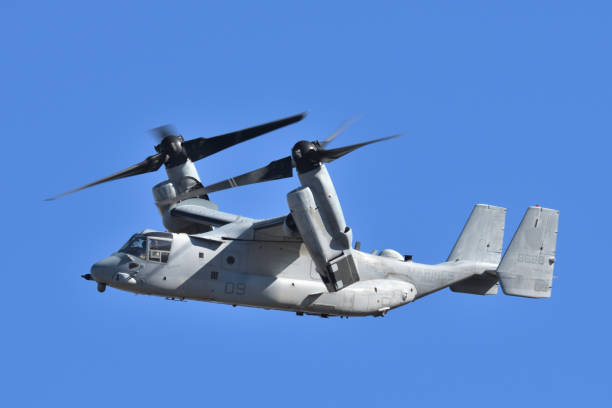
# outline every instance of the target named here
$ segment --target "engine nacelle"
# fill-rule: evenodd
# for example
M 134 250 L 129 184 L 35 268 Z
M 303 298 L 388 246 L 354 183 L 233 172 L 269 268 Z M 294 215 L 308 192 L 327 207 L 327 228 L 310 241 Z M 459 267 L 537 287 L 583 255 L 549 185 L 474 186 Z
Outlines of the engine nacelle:
M 330 246 L 337 250 L 345 250 L 351 248 L 352 238 L 352 231 L 346 224 L 342 209 L 337 194 L 326 167 L 323 165 L 305 173 L 300 173 L 299 176 L 302 186 L 306 186 L 310 188 L 314 200 L 320 217 L 327 232 L 331 237 Z
M 201 186 L 200 182 L 194 178 L 189 176 L 185 176 L 179 180 L 179 186 L 175 185 L 172 181 L 167 180 L 154 186 L 152 190 L 156 205 L 162 217 L 163 224 L 168 231 L 176 233 L 181 233 L 196 234 L 211 231 L 212 227 L 180 218 L 174 217 L 168 212 L 169 207 L 180 200 L 179 194 Z M 211 206 L 218 208 L 215 204 L 210 202 Z
M 174 185 L 171 181 L 167 180 L 154 186 L 152 190 L 156 205 L 162 216 L 177 196 L 176 190 Z
M 352 250 L 346 246 L 338 248 L 329 232 L 330 226 L 322 217 L 314 198 L 313 193 L 309 187 L 301 187 L 289 193 L 287 197 L 292 219 L 296 226 L 316 266 L 317 271 L 330 291 L 338 291 L 350 285 L 359 280 L 359 276 L 356 264 L 353 257 Z

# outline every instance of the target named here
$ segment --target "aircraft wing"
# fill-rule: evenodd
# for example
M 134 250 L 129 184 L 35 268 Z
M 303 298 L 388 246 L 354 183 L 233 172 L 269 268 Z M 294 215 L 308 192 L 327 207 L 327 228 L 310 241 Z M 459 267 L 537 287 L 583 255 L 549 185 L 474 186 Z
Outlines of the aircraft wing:
M 169 210 L 170 216 L 183 218 L 196 223 L 218 227 L 239 221 L 254 222 L 255 220 L 245 217 L 216 210 L 210 203 L 208 200 L 196 198 L 186 200 L 182 201 L 172 206 Z
M 215 205 L 205 199 L 194 198 L 182 201 L 170 207 L 169 212 L 171 216 L 188 220 L 195 223 L 217 227 L 222 227 L 229 224 L 238 223 L 242 224 L 241 231 L 246 223 L 251 229 L 252 233 L 249 237 L 244 239 L 257 241 L 276 242 L 287 242 L 302 243 L 301 237 L 297 233 L 293 233 L 284 226 L 286 216 L 262 220 L 258 220 L 229 213 L 218 211 Z
M 302 240 L 298 232 L 294 233 L 284 226 L 286 217 L 285 215 L 280 217 L 274 218 L 256 222 L 253 226 L 254 234 L 254 240 L 258 241 L 277 242 L 285 242 L 302 243 Z

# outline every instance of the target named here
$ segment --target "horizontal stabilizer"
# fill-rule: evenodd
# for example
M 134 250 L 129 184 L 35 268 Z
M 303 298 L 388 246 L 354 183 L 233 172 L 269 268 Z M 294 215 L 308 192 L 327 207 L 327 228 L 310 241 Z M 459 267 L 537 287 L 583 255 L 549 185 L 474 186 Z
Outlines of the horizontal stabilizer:
M 475 275 L 469 278 L 451 285 L 450 289 L 454 292 L 483 295 L 494 295 L 498 293 L 498 280 L 496 276 L 488 273 L 485 273 L 481 275 Z
M 536 298 L 546 298 L 551 296 L 553 273 L 558 226 L 559 211 L 538 207 L 529 207 L 524 216 L 497 270 L 498 277 L 505 294 L 516 296 Z

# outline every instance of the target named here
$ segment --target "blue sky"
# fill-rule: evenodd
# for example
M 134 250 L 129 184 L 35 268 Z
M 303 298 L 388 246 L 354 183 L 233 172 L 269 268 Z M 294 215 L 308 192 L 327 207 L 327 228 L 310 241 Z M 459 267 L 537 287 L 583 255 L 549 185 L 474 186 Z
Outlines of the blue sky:
M 0 3 L 0 121 L 4 134 L 2 199 L 4 264 L 1 303 L 3 329 L 0 338 L 0 401 L 6 406 L 106 406 L 190 404 L 196 406 L 421 406 L 609 405 L 612 400 L 610 304 L 610 150 L 612 94 L 612 11 L 608 2 L 239 2 L 235 3 L 177 2 L 21 2 L 6 0 Z M 49 203 L 42 199 L 120 170 L 152 154 L 154 142 L 146 130 L 171 121 L 188 138 L 216 135 L 306 110 L 311 113 L 303 122 L 197 162 L 203 181 L 209 183 L 253 169 L 285 155 L 297 140 L 326 138 L 344 119 L 361 113 L 362 118 L 335 142 L 335 147 L 405 131 L 405 137 L 363 149 L 329 165 L 349 224 L 365 250 L 392 248 L 429 264 L 445 260 L 475 202 L 507 207 L 506 246 L 528 205 L 539 204 L 561 210 L 553 298 L 544 300 L 458 294 L 445 290 L 378 318 L 327 319 L 197 302 L 172 302 L 110 290 L 102 294 L 80 277 L 93 263 L 117 249 L 134 231 L 162 226 L 149 189 L 166 175 L 162 171 L 101 186 Z M 261 218 L 287 213 L 285 194 L 298 183 L 292 179 L 218 193 L 211 198 L 224 210 Z

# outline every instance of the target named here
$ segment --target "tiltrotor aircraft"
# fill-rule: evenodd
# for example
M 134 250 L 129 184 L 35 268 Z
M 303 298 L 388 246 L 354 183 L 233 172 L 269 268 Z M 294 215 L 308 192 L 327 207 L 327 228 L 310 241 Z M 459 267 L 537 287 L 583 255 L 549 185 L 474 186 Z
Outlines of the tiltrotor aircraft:
M 388 311 L 447 287 L 456 292 L 484 295 L 497 294 L 499 281 L 504 294 L 532 298 L 549 298 L 551 294 L 559 211 L 536 206 L 528 208 L 506 252 L 501 257 L 506 209 L 492 205 L 476 204 L 446 262 L 434 265 L 420 264 L 394 250 L 387 249 L 377 254 L 361 252 L 358 241 L 353 247 L 353 232 L 347 224 L 326 164 L 358 148 L 394 137 L 380 139 L 333 149 L 325 148 L 342 129 L 323 141 L 301 141 L 294 145 L 290 155 L 251 172 L 204 187 L 193 163 L 226 148 L 303 119 L 304 113 L 251 128 L 214 137 L 185 140 L 169 126 L 155 128 L 161 142 L 155 147 L 157 153 L 130 168 L 62 195 L 108 181 L 154 171 L 164 165 L 169 179 L 153 187 L 154 198 L 168 233 L 148 230 L 135 234 L 114 254 L 94 264 L 85 279 L 96 281 L 101 293 L 108 286 L 135 293 L 161 296 L 177 300 L 190 299 L 295 312 L 299 315 L 342 316 L 384 316 Z M 295 167 L 301 186 L 286 194 L 290 213 L 275 218 L 259 220 L 219 211 L 208 195 L 220 190 L 292 176 Z

